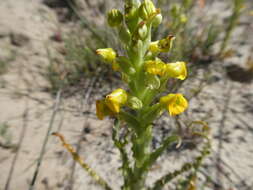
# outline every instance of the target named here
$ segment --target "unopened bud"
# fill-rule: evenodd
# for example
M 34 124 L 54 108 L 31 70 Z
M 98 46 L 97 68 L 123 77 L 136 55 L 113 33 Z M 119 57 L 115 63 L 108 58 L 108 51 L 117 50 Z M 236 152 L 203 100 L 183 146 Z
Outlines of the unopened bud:
M 146 81 L 146 85 L 147 85 L 149 89 L 154 90 L 155 89 L 159 89 L 160 87 L 160 78 L 159 80 L 158 76 L 154 75 L 150 74 L 152 75 L 148 75 L 148 77 Z
M 171 13 L 173 17 L 177 17 L 179 13 L 180 8 L 178 4 L 174 4 L 171 9 Z
M 138 34 L 141 40 L 142 38 L 142 40 L 146 39 L 148 33 L 148 29 L 146 25 L 147 24 L 143 24 L 143 25 L 139 27 L 138 32 Z
M 141 100 L 136 97 L 132 96 L 131 95 L 128 99 L 128 106 L 133 109 L 135 110 L 140 109 L 141 109 L 143 105 Z
M 156 13 L 156 9 L 152 1 L 150 0 L 144 0 L 140 7 L 139 8 L 139 15 L 143 20 L 147 20 L 149 18 L 154 14 Z
M 115 9 L 112 9 L 109 13 L 108 11 L 107 18 L 107 19 L 109 26 L 114 27 L 118 26 L 122 23 L 123 19 L 123 15 L 122 14 L 119 10 Z
M 162 20 L 162 16 L 163 15 L 159 14 L 155 16 L 153 20 L 152 25 L 155 27 L 157 27 L 161 24 Z

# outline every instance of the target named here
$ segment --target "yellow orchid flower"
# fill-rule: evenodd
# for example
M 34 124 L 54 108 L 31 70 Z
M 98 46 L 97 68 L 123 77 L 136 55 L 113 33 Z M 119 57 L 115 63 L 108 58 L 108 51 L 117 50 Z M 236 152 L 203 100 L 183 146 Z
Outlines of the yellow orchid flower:
M 153 41 L 155 42 L 151 42 L 149 46 L 149 51 L 153 53 L 159 53 L 160 52 L 160 48 L 158 46 L 159 41 Z
M 170 63 L 166 64 L 166 70 L 169 77 L 177 78 L 181 80 L 184 80 L 185 79 L 187 75 L 187 71 L 186 64 L 185 62 L 176 62 L 174 63 Z
M 171 35 L 169 35 L 169 36 L 165 38 L 158 41 L 151 42 L 149 46 L 149 51 L 153 53 L 168 52 L 169 52 L 172 47 L 173 43 L 173 42 L 175 39 L 175 37 Z
M 111 111 L 115 113 L 119 113 L 120 111 L 121 106 L 125 104 L 126 104 L 127 100 L 127 94 L 125 90 L 119 88 L 119 89 L 114 90 L 113 92 L 106 96 L 105 101 L 105 103 Z
M 115 61 L 116 57 L 116 52 L 111 48 L 105 48 L 103 49 L 98 49 L 97 48 L 96 53 L 101 56 L 104 60 L 105 61 L 111 63 L 113 63 Z
M 145 62 L 145 70 L 149 73 L 154 75 L 165 76 L 176 78 L 183 80 L 186 78 L 187 74 L 187 70 L 185 62 L 178 62 L 166 64 L 160 60 L 151 60 Z
M 96 114 L 98 118 L 98 119 L 103 120 L 105 116 L 112 116 L 114 115 L 112 111 L 106 106 L 108 105 L 106 105 L 104 100 L 97 100 L 96 103 Z
M 169 52 L 171 49 L 173 45 L 173 40 L 174 42 L 175 38 L 173 35 L 170 35 L 164 39 L 159 40 L 158 46 L 161 52 Z
M 166 73 L 166 64 L 160 60 L 149 60 L 151 61 L 146 61 L 145 64 L 145 68 L 147 72 L 151 74 L 156 75 L 164 76 Z
M 166 108 L 171 116 L 174 116 L 179 114 L 185 111 L 185 108 L 186 110 L 188 106 L 188 102 L 187 101 L 182 94 L 167 94 L 169 95 L 160 98 L 160 104 L 166 107 Z

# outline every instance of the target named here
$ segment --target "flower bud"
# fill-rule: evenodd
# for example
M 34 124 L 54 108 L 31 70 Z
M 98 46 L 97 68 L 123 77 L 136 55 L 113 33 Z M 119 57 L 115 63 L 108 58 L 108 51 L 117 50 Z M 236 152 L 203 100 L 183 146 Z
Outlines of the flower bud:
M 150 0 L 144 0 L 139 8 L 139 15 L 143 20 L 147 20 L 148 19 L 155 13 L 156 13 L 156 9 L 152 1 Z
M 105 103 L 113 113 L 119 113 L 120 111 L 121 106 L 125 104 L 126 104 L 127 100 L 127 94 L 125 90 L 119 88 L 119 89 L 114 90 L 113 92 L 106 96 L 105 101 Z
M 96 53 L 101 56 L 104 60 L 105 61 L 110 63 L 114 63 L 113 62 L 116 58 L 116 52 L 111 48 L 105 48 L 103 49 L 98 49 L 97 48 Z
M 178 15 L 180 11 L 180 6 L 178 4 L 174 4 L 171 9 L 171 13 L 174 18 L 176 18 Z
M 172 63 L 166 64 L 167 75 L 170 77 L 179 78 L 177 79 L 183 80 L 185 79 L 187 75 L 187 71 L 186 64 L 185 62 L 174 62 L 176 63 Z
M 138 32 L 138 34 L 141 40 L 142 38 L 142 40 L 146 39 L 148 32 L 148 30 L 146 24 L 143 24 L 143 25 L 139 27 Z
M 160 87 L 160 80 L 158 76 L 154 75 L 148 75 L 147 80 L 146 79 L 145 83 L 148 87 L 148 88 L 152 90 L 156 89 L 159 89 Z
M 155 27 L 157 27 L 161 24 L 162 20 L 162 16 L 163 15 L 159 14 L 155 16 L 152 22 L 152 25 Z
M 114 27 L 118 26 L 122 23 L 123 19 L 123 15 L 122 14 L 119 10 L 115 9 L 112 9 L 109 13 L 108 11 L 107 18 L 107 19 L 109 26 Z
M 140 51 L 143 47 L 143 42 L 141 40 L 137 40 L 136 44 L 133 46 L 133 51 L 136 52 Z
M 141 100 L 136 97 L 132 96 L 131 95 L 128 99 L 128 106 L 133 109 L 135 110 L 140 109 L 141 109 L 143 105 Z
M 169 95 L 160 98 L 160 104 L 166 108 L 171 116 L 177 115 L 183 112 L 188 107 L 188 103 L 186 99 L 184 98 L 182 94 L 167 94 Z

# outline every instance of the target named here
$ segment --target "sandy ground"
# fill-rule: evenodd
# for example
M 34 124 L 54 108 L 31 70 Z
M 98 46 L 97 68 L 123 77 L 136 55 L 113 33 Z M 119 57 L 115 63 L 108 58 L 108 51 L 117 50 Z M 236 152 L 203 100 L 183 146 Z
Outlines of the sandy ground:
M 58 131 L 65 135 L 70 143 L 80 148 L 80 153 L 90 165 L 100 173 L 115 189 L 119 189 L 122 180 L 117 169 L 120 165 L 118 151 L 114 148 L 111 140 L 110 121 L 98 121 L 94 114 L 86 114 L 87 111 L 95 113 L 94 99 L 101 97 L 100 92 L 95 92 L 87 86 L 94 85 L 94 80 L 87 78 L 83 93 L 67 99 L 61 98 L 56 99 L 43 91 L 48 84 L 40 74 L 49 63 L 46 48 L 54 49 L 61 45 L 49 39 L 59 29 L 63 31 L 68 27 L 72 27 L 70 23 L 60 24 L 54 11 L 43 4 L 38 0 L 6 0 L 0 2 L 0 60 L 8 60 L 8 71 L 0 77 L 1 81 L 0 96 L 0 123 L 6 123 L 9 127 L 6 137 L 0 137 L 0 145 L 10 141 L 10 147 L 0 146 L 0 190 L 21 190 L 28 189 L 33 177 L 37 162 L 53 113 L 53 109 L 58 106 L 59 108 L 54 119 L 52 131 Z M 236 48 L 241 40 L 247 41 L 247 44 L 240 44 L 237 55 L 223 63 L 216 62 L 210 67 L 216 72 L 212 76 L 213 80 L 203 88 L 202 92 L 190 102 L 190 108 L 185 117 L 190 115 L 193 120 L 203 118 L 209 123 L 213 133 L 212 154 L 207 160 L 202 176 L 209 175 L 216 182 L 220 182 L 223 190 L 251 190 L 253 185 L 253 106 L 253 83 L 240 83 L 229 80 L 225 75 L 224 67 L 217 66 L 221 64 L 227 65 L 238 64 L 243 67 L 247 57 L 251 52 L 253 40 L 247 31 L 238 28 L 235 33 L 234 44 Z M 71 189 L 77 190 L 82 189 L 94 190 L 100 189 L 80 167 L 75 165 L 67 152 L 61 147 L 59 142 L 55 137 L 49 136 L 49 141 L 47 145 L 45 155 L 34 188 L 38 190 Z M 192 151 L 182 150 L 181 154 L 173 153 L 162 157 L 148 180 L 149 184 L 166 172 L 180 167 L 180 162 L 184 160 L 190 161 L 192 157 Z M 22 44 L 16 44 L 14 40 L 17 36 L 22 39 Z M 155 131 L 158 135 L 162 133 L 160 127 Z M 200 69 L 198 77 L 203 77 Z M 189 86 L 185 92 L 193 90 Z M 168 118 L 164 120 L 168 122 L 172 119 Z M 205 189 L 214 189 L 212 186 Z M 250 28 L 252 32 L 252 22 Z

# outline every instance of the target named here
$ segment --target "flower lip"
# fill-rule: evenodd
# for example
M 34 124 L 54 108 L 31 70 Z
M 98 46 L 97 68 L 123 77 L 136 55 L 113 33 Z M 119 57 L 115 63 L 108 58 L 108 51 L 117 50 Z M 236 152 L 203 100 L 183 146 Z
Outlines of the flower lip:
M 106 48 L 102 49 L 98 49 L 96 50 L 96 54 L 100 55 L 104 60 L 105 61 L 111 63 L 114 61 L 115 61 L 117 53 L 116 55 L 116 52 L 111 48 Z
M 168 63 L 166 66 L 167 72 L 169 77 L 172 77 L 177 78 L 181 80 L 184 80 L 187 76 L 187 72 L 186 63 L 184 62 L 176 62 L 174 63 Z
M 106 96 L 105 101 L 105 103 L 111 111 L 115 113 L 119 113 L 120 111 L 121 106 L 125 104 L 126 104 L 127 100 L 127 95 L 126 91 L 120 88 L 113 91 L 113 92 Z
M 188 106 L 188 102 L 187 101 L 184 97 L 183 95 L 178 93 L 179 94 L 169 94 L 166 96 L 160 98 L 160 104 L 164 106 L 172 117 L 173 116 L 180 114 L 186 110 Z
M 98 119 L 103 120 L 105 116 L 113 116 L 114 114 L 106 105 L 104 100 L 97 100 L 96 103 L 96 114 L 98 118 Z

